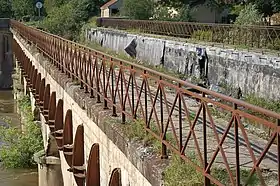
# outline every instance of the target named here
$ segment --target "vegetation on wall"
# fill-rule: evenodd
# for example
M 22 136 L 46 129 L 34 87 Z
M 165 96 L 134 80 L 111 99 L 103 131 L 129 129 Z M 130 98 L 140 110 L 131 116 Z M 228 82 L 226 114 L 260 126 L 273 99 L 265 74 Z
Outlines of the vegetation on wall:
M 22 91 L 23 88 L 20 82 L 19 73 L 13 74 L 14 86 L 14 91 L 18 96 L 17 102 L 19 110 L 21 114 L 22 122 L 23 123 L 22 128 L 18 127 L 0 127 L 0 140 L 1 144 L 0 153 L 0 160 L 5 168 L 26 168 L 35 167 L 36 163 L 32 160 L 34 153 L 35 153 L 43 149 L 43 141 L 40 126 L 34 122 L 34 118 L 33 115 L 29 96 L 23 95 Z M 5 120 L 6 124 L 12 125 L 12 120 Z
M 22 113 L 24 126 L 24 131 L 17 127 L 11 127 L 7 128 L 3 127 L 0 127 L 0 139 L 4 144 L 0 149 L 0 158 L 5 168 L 22 168 L 33 167 L 36 165 L 32 158 L 35 153 L 43 149 L 43 142 L 41 134 L 40 126 L 36 124 L 33 120 L 33 116 L 31 108 L 30 100 L 28 96 L 23 96 L 18 100 L 19 108 Z

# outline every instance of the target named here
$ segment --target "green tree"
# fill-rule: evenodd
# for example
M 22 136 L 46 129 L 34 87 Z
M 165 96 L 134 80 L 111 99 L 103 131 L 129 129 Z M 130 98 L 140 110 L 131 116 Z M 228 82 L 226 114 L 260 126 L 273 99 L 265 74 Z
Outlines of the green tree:
M 255 25 L 262 24 L 262 19 L 263 15 L 259 12 L 256 5 L 254 4 L 249 4 L 245 6 L 244 9 L 241 10 L 238 17 L 236 19 L 235 24 L 242 25 Z
M 158 3 L 162 4 L 166 6 L 169 6 L 178 8 L 183 5 L 190 5 L 188 6 L 193 7 L 200 4 L 204 4 L 204 3 L 209 0 L 160 0 Z
M 52 9 L 56 7 L 60 7 L 60 6 L 69 2 L 71 1 L 69 0 L 44 0 L 44 7 L 47 13 L 51 11 Z
M 35 1 L 33 0 L 12 0 L 11 3 L 13 14 L 16 19 L 21 19 L 25 16 L 30 16 L 30 17 L 35 15 Z
M 40 126 L 33 121 L 34 117 L 33 117 L 31 105 L 30 100 L 28 96 L 24 96 L 19 99 L 18 102 L 19 107 L 23 114 L 23 120 L 25 130 L 23 131 L 17 127 L 9 127 L 11 128 L 0 127 L 0 141 L 5 143 L 0 149 L 0 158 L 5 168 L 22 168 L 35 167 L 36 165 L 32 158 L 35 153 L 43 149 L 43 141 Z
M 12 16 L 11 2 L 10 4 L 9 0 L 0 0 L 0 17 L 4 18 L 8 18 Z
M 71 40 L 75 40 L 79 37 L 79 33 L 82 26 L 90 17 L 98 15 L 100 6 L 103 3 L 99 0 L 72 0 L 67 3 L 62 4 L 61 6 L 57 6 L 51 9 L 48 13 L 48 15 L 41 25 L 38 25 L 41 27 L 50 32 L 61 36 Z
M 265 15 L 263 16 L 270 16 L 275 13 L 280 12 L 280 1 L 278 0 L 249 0 L 248 3 L 250 3 L 255 4 L 257 9 L 262 13 Z
M 132 19 L 135 19 L 146 20 L 153 16 L 154 10 L 155 5 L 154 0 L 123 0 L 123 6 L 121 12 L 124 16 L 126 16 Z
M 155 9 L 155 12 L 153 18 L 157 20 L 166 21 L 184 21 L 189 22 L 187 21 L 192 21 L 191 12 L 189 5 L 185 5 L 180 7 L 181 8 L 176 8 L 175 11 L 177 11 L 177 14 L 175 14 L 171 11 L 169 7 L 160 5 Z

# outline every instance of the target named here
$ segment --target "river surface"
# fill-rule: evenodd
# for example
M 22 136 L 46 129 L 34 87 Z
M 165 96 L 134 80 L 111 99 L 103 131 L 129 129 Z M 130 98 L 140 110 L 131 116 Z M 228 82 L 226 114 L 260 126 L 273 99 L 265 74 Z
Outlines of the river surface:
M 0 186 L 38 186 L 38 177 L 37 170 L 31 169 L 11 169 L 7 170 L 3 169 L 0 164 Z M 18 114 L 17 113 L 17 109 L 12 91 L 5 90 L 7 91 L 0 91 L 0 125 L 6 125 L 5 121 L 6 122 L 11 123 L 12 126 L 20 126 L 20 118 Z

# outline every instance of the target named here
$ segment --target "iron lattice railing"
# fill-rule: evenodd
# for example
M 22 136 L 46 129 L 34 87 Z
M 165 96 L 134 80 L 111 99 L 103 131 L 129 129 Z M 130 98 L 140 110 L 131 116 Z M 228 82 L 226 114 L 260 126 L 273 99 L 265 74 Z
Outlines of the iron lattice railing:
M 173 153 L 178 155 L 201 174 L 205 185 L 215 184 L 220 185 L 248 185 L 254 179 L 254 185 L 263 185 L 280 184 L 280 179 L 279 175 L 280 167 L 280 114 L 238 100 L 200 87 L 130 62 L 119 59 L 62 38 L 28 26 L 16 21 L 11 21 L 12 30 L 38 49 L 63 73 L 79 83 L 81 88 L 85 90 L 98 103 L 102 103 L 105 109 L 110 109 L 113 116 L 120 116 L 122 123 L 133 120 L 141 120 L 146 131 L 161 142 L 161 158 L 168 158 L 168 149 Z M 247 127 L 253 125 L 261 126 L 267 135 L 261 138 L 257 135 L 249 132 Z M 221 172 L 225 176 L 221 179 Z
M 97 18 L 97 25 L 99 26 L 108 27 L 127 30 L 136 30 L 141 32 L 162 35 L 189 38 L 208 42 L 221 43 L 229 45 L 236 45 L 241 47 L 266 48 L 278 50 L 280 49 L 280 27 L 272 26 L 244 26 L 229 24 L 202 23 L 186 22 L 178 22 L 158 21 L 136 20 L 119 19 L 105 18 Z

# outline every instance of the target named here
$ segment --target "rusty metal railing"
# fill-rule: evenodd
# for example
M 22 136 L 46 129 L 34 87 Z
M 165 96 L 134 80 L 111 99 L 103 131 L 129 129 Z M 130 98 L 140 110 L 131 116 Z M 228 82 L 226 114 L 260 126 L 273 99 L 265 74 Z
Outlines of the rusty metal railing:
M 217 43 L 221 43 L 231 45 L 238 45 L 242 47 L 266 48 L 278 50 L 280 49 L 280 27 L 272 26 L 241 26 L 230 24 L 201 23 L 185 22 L 152 21 L 140 20 L 115 19 L 105 18 L 97 18 L 97 25 L 99 26 L 108 27 L 127 30 L 137 30 L 141 32 L 154 34 L 171 36 L 188 38 L 192 38 L 198 40 Z
M 95 143 L 92 145 L 88 156 L 87 167 L 85 165 L 85 154 L 84 131 L 84 127 L 82 124 L 78 125 L 74 138 L 73 131 L 73 125 L 72 110 L 68 108 L 65 114 L 65 119 L 63 122 L 63 99 L 56 100 L 56 91 L 50 92 L 50 84 L 46 84 L 46 77 L 42 76 L 40 71 L 35 67 L 32 61 L 21 47 L 19 43 L 14 38 L 13 43 L 13 50 L 16 61 L 17 60 L 20 72 L 26 83 L 26 90 L 29 91 L 28 95 L 32 95 L 35 100 L 34 104 L 39 110 L 43 117 L 41 117 L 42 124 L 48 126 L 50 130 L 50 134 L 55 138 L 58 150 L 62 152 L 65 158 L 65 163 L 69 166 L 62 171 L 69 171 L 73 176 L 77 186 L 84 186 L 85 184 L 89 186 L 101 186 L 100 167 L 99 143 Z M 111 177 L 108 186 L 112 186 L 121 185 L 121 172 L 119 168 L 114 168 L 111 174 Z
M 254 184 L 267 185 L 280 184 L 280 114 L 241 101 L 206 89 L 130 62 L 122 60 L 51 34 L 24 25 L 16 21 L 11 21 L 12 30 L 38 49 L 63 73 L 74 80 L 79 82 L 81 89 L 85 90 L 98 103 L 102 103 L 105 109 L 110 109 L 113 116 L 120 116 L 123 124 L 127 121 L 141 119 L 146 131 L 161 142 L 161 158 L 168 158 L 168 148 L 173 153 L 178 155 L 198 171 L 204 179 L 204 184 L 229 185 L 248 185 L 254 177 Z M 271 135 L 264 139 L 247 131 L 246 125 L 260 125 L 266 130 L 271 131 Z M 222 119 L 217 118 L 216 112 L 224 114 Z M 219 171 L 224 171 L 225 178 L 220 177 Z

